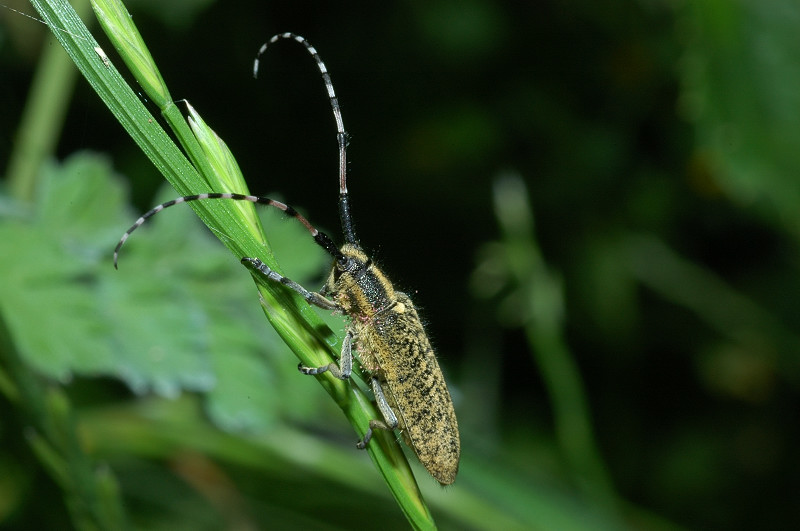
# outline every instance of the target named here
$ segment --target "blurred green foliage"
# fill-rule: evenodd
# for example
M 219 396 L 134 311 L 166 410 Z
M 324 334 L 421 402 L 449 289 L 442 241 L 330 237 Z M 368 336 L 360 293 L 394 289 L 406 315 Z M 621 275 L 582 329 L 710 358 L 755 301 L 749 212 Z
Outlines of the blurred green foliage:
M 655 528 L 794 529 L 800 522 L 792 497 L 797 472 L 798 334 L 798 137 L 800 57 L 794 44 L 800 9 L 793 0 L 668 2 L 660 0 L 355 4 L 235 2 L 131 2 L 127 4 L 175 98 L 188 98 L 232 149 L 253 193 L 279 192 L 322 228 L 336 228 L 336 140 L 322 84 L 306 52 L 289 47 L 269 51 L 258 83 L 249 78 L 254 51 L 274 32 L 295 30 L 315 43 L 332 74 L 351 139 L 350 188 L 361 241 L 422 307 L 456 401 L 464 448 L 462 470 L 454 487 L 441 491 L 417 469 L 422 490 L 440 528 Z M 167 197 L 161 178 L 82 80 L 70 100 L 71 81 L 57 87 L 69 104 L 63 125 L 56 111 L 44 111 L 41 152 L 54 160 L 36 168 L 35 195 L 30 201 L 7 191 L 0 198 L 0 313 L 4 326 L 0 361 L 0 526 L 15 528 L 81 526 L 75 515 L 144 528 L 347 528 L 372 524 L 390 528 L 407 526 L 366 457 L 352 448 L 354 435 L 320 387 L 295 373 L 295 360 L 265 325 L 246 272 L 180 208 L 154 220 L 125 248 L 120 272 L 114 272 L 109 257 L 117 238 L 139 212 Z M 0 8 L 1 125 L 0 162 L 10 161 L 38 50 L 58 46 L 39 24 Z M 296 225 L 266 211 L 262 221 L 286 274 L 310 286 L 321 283 L 325 257 Z M 74 494 L 107 512 L 74 511 Z M 22 393 L 23 380 L 42 390 L 39 401 Z M 121 64 L 110 46 L 98 36 L 112 63 Z

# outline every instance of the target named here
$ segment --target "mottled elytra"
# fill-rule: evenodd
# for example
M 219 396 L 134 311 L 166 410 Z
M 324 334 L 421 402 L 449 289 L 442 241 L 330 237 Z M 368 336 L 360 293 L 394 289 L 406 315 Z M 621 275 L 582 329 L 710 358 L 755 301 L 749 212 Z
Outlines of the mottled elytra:
M 320 292 L 313 292 L 272 270 L 257 258 L 244 257 L 241 261 L 254 273 L 281 284 L 301 295 L 309 304 L 344 314 L 350 321 L 343 343 L 339 362 L 320 367 L 298 367 L 302 373 L 312 375 L 329 372 L 338 379 L 347 380 L 351 375 L 354 349 L 366 374 L 383 418 L 371 420 L 357 446 L 363 449 L 369 442 L 375 429 L 399 430 L 405 441 L 431 475 L 443 485 L 453 484 L 457 474 L 460 456 L 460 439 L 453 404 L 435 355 L 413 303 L 406 294 L 395 290 L 391 282 L 362 249 L 355 235 L 346 185 L 346 135 L 339 106 L 327 69 L 316 51 L 302 36 L 284 32 L 273 37 L 261 47 L 254 63 L 254 77 L 258 74 L 260 57 L 270 45 L 282 39 L 291 39 L 303 45 L 314 58 L 323 78 L 336 122 L 339 151 L 339 212 L 345 243 L 339 249 L 327 235 L 318 231 L 302 216 L 286 204 L 264 197 L 230 193 L 207 193 L 181 197 L 158 206 L 147 212 L 123 235 L 114 252 L 114 263 L 116 268 L 119 250 L 131 233 L 151 216 L 168 207 L 188 201 L 217 199 L 240 200 L 276 207 L 303 224 L 317 243 L 334 258 L 328 279 Z

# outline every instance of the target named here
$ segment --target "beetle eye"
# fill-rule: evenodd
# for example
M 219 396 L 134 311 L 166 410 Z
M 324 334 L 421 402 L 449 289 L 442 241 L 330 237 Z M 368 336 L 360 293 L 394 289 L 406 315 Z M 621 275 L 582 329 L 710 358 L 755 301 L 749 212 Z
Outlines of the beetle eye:
M 353 265 L 353 260 L 348 257 L 344 256 L 336 261 L 337 269 L 340 271 L 348 271 L 352 269 Z

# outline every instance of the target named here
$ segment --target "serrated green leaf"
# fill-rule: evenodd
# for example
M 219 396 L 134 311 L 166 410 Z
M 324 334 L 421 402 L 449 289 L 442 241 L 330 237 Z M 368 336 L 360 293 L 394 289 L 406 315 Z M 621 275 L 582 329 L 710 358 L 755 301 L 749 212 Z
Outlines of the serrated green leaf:
M 98 157 L 83 155 L 73 157 L 65 164 L 62 171 L 52 167 L 42 181 L 38 196 L 40 203 L 34 207 L 35 214 L 28 219 L 6 218 L 0 224 L 0 238 L 11 252 L 7 253 L 0 264 L 0 304 L 19 344 L 21 353 L 30 364 L 48 376 L 62 380 L 71 377 L 75 357 L 103 352 L 108 329 L 106 321 L 98 316 L 92 293 L 96 278 L 94 273 L 101 251 L 95 238 L 100 231 L 96 228 L 86 231 L 87 220 L 94 220 L 94 227 L 104 227 L 114 218 L 113 207 L 119 208 L 120 186 L 96 177 L 109 171 L 107 163 Z M 99 208 L 93 197 L 105 197 L 111 207 Z M 102 356 L 89 356 L 92 363 L 102 360 Z
M 298 374 L 285 346 L 264 324 L 257 302 L 253 299 L 247 271 L 204 229 L 190 209 L 177 207 L 157 217 L 138 231 L 121 254 L 119 271 L 114 270 L 109 257 L 114 244 L 135 215 L 123 204 L 123 191 L 105 157 L 84 152 L 70 158 L 61 166 L 48 166 L 30 217 L 6 217 L 0 224 L 0 239 L 15 252 L 0 262 L 0 303 L 27 362 L 45 376 L 65 381 L 75 375 L 106 375 L 121 379 L 136 393 L 154 392 L 164 396 L 175 396 L 183 390 L 209 393 L 206 407 L 214 423 L 227 430 L 263 431 L 286 409 L 312 413 L 317 407 L 299 387 L 309 381 Z M 261 210 L 295 278 L 305 283 L 311 276 L 319 279 L 328 259 L 311 240 L 302 226 L 266 208 Z M 167 188 L 158 200 L 172 199 L 175 192 Z M 301 395 L 289 405 L 280 396 Z
M 120 181 L 115 179 L 110 160 L 105 156 L 95 153 L 82 152 L 70 157 L 60 167 L 52 162 L 43 168 L 35 206 L 37 223 L 42 231 L 58 237 L 66 244 L 81 245 L 85 251 L 96 254 L 86 258 L 95 261 L 109 254 L 103 243 L 115 237 L 119 226 L 126 223 L 125 191 Z
M 217 372 L 218 378 L 216 384 L 209 394 L 206 411 L 218 426 L 228 431 L 267 432 L 277 419 L 281 403 L 284 399 L 274 373 L 269 370 L 261 357 L 253 354 L 228 353 L 224 356 L 214 357 L 219 364 Z M 284 359 L 289 364 L 288 354 Z
M 0 239 L 12 250 L 0 264 L 0 295 L 3 309 L 26 361 L 41 373 L 63 381 L 74 375 L 108 375 L 120 378 L 138 393 L 153 390 L 162 395 L 175 395 L 183 389 L 202 391 L 210 389 L 216 379 L 211 360 L 212 349 L 219 350 L 224 342 L 226 351 L 256 348 L 252 335 L 259 318 L 245 275 L 238 263 L 203 231 L 190 211 L 178 214 L 160 231 L 144 231 L 125 264 L 129 274 L 112 269 L 109 252 L 125 226 L 122 187 L 114 179 L 106 158 L 82 153 L 71 158 L 61 167 L 49 168 L 40 188 L 34 215 L 26 220 L 6 218 L 0 225 Z M 251 331 L 237 325 L 237 319 L 221 318 L 216 307 L 248 314 Z
M 73 254 L 66 252 L 62 241 L 53 242 L 53 237 L 34 226 L 18 226 L 3 222 L 0 226 L 0 240 L 14 252 L 4 256 L 0 278 L 0 306 L 18 343 L 18 347 L 25 360 L 43 374 L 62 381 L 70 378 L 75 357 L 81 353 L 99 353 L 104 350 L 102 337 L 107 332 L 102 321 L 98 322 L 91 293 L 82 284 L 88 280 L 85 263 Z

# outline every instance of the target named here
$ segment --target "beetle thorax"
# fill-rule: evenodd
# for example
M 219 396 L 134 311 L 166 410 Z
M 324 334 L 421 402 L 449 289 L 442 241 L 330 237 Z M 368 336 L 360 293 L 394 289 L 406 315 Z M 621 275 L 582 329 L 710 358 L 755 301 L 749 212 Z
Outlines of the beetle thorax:
M 395 301 L 395 293 L 391 283 L 382 272 L 360 248 L 352 244 L 345 244 L 340 251 L 346 259 L 344 262 L 335 262 L 325 286 L 323 292 L 327 294 L 341 306 L 344 313 L 354 318 L 371 318 L 377 313 L 391 306 Z

